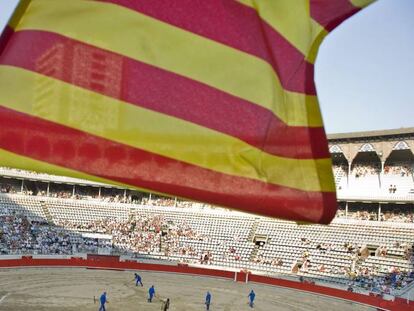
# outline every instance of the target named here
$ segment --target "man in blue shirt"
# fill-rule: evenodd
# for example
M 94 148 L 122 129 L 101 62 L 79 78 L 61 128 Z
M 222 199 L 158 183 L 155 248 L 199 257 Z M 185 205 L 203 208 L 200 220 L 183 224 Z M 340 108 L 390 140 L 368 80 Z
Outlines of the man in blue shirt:
M 254 291 L 252 289 L 248 296 L 249 298 L 249 305 L 252 309 L 253 308 L 254 300 L 256 295 Z
M 209 291 L 208 291 L 206 295 L 205 301 L 206 309 L 206 310 L 210 310 L 209 309 L 211 302 L 211 295 Z
M 135 273 L 135 277 L 136 285 L 137 287 L 139 283 L 140 284 L 142 288 L 143 285 L 141 276 L 139 274 Z
M 100 306 L 99 311 L 106 311 L 105 306 L 106 303 L 110 303 L 107 300 L 106 296 L 106 292 L 104 292 L 100 297 Z
M 155 294 L 155 292 L 154 285 L 152 285 L 149 290 L 149 295 L 148 302 L 149 302 L 151 303 L 153 298 Z

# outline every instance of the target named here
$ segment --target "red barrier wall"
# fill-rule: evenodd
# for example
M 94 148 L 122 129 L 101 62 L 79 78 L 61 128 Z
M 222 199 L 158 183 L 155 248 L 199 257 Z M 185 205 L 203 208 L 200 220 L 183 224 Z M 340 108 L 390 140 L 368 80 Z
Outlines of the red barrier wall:
M 414 305 L 412 302 L 409 306 L 404 299 L 397 299 L 393 302 L 384 300 L 378 297 L 370 296 L 346 291 L 334 288 L 321 286 L 313 284 L 295 282 L 290 280 L 278 279 L 257 275 L 250 274 L 249 277 L 249 282 L 254 282 L 290 288 L 328 296 L 335 298 L 345 299 L 381 308 L 395 311 L 410 310 L 414 310 Z
M 173 273 L 190 274 L 234 279 L 236 273 L 229 271 L 191 267 L 185 265 L 176 265 L 149 264 L 132 261 L 119 262 L 121 261 L 104 260 L 91 257 L 87 259 L 73 257 L 70 259 L 34 259 L 30 256 L 24 256 L 20 259 L 12 259 L 0 260 L 0 268 L 33 267 L 81 267 L 97 269 L 136 270 L 142 270 Z M 328 296 L 357 302 L 370 305 L 376 307 L 394 311 L 414 311 L 414 303 L 407 304 L 405 299 L 397 299 L 393 302 L 384 300 L 378 297 L 369 296 L 345 291 L 333 288 L 281 279 L 278 279 L 259 275 L 249 274 L 248 281 L 253 282 L 295 289 Z M 246 278 L 246 273 L 242 271 L 237 273 L 237 281 L 244 282 Z
M 221 270 L 206 269 L 186 266 L 184 265 L 175 266 L 171 265 L 151 264 L 142 263 L 130 261 L 120 262 L 105 261 L 99 260 L 100 261 L 73 257 L 70 259 L 34 259 L 31 257 L 22 257 L 22 259 L 16 259 L 0 260 L 0 268 L 25 267 L 81 267 L 105 269 L 115 269 L 120 270 L 124 269 L 133 270 L 142 270 L 163 272 L 167 272 L 189 274 L 218 277 L 233 279 L 234 277 L 234 272 Z
M 119 262 L 120 256 L 105 255 L 93 254 L 87 254 L 87 259 L 89 260 L 100 261 L 115 262 Z

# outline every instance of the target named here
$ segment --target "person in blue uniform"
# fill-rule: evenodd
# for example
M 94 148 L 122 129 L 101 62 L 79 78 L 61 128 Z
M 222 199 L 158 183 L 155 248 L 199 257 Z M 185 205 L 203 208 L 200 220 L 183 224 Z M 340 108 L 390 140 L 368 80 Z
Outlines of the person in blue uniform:
M 153 284 L 149 289 L 149 293 L 148 291 L 149 295 L 148 302 L 150 302 L 151 303 L 153 298 L 155 294 L 155 289 Z
M 106 292 L 104 292 L 100 297 L 100 306 L 99 311 L 106 311 L 105 306 L 106 303 L 110 303 L 107 300 L 106 296 Z
M 205 300 L 206 310 L 209 310 L 211 302 L 211 297 L 212 297 L 209 291 L 208 291 L 206 295 Z
M 142 288 L 143 285 L 141 276 L 139 274 L 135 273 L 135 277 L 136 285 L 137 287 L 139 283 L 140 284 Z
M 256 295 L 254 291 L 252 289 L 248 296 L 249 298 L 249 305 L 252 309 L 253 308 L 255 297 Z

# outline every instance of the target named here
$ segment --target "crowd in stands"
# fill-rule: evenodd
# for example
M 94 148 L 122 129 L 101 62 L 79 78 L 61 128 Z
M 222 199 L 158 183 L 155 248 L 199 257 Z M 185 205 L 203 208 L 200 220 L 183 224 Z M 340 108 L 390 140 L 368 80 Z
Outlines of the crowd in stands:
M 0 186 L 0 193 L 17 193 L 17 191 L 12 187 L 13 186 L 7 183 L 1 183 Z
M 348 219 L 363 220 L 371 220 L 373 221 L 378 220 L 378 214 L 372 211 L 364 210 L 359 210 L 361 211 L 349 212 L 347 217 Z M 343 214 L 343 217 L 345 217 L 345 214 Z
M 401 177 L 413 176 L 414 163 L 400 163 L 394 163 L 386 164 L 383 171 L 384 175 L 397 175 Z M 359 177 L 363 177 L 369 175 L 376 175 L 380 173 L 381 169 L 380 164 L 364 163 L 360 163 L 352 165 L 351 174 L 358 178 Z M 334 163 L 333 166 L 334 175 L 340 173 L 346 175 L 348 171 L 346 164 L 342 163 Z
M 342 246 L 349 254 L 351 261 L 351 265 L 342 267 L 323 264 L 317 265 L 317 271 L 337 275 L 346 276 L 350 281 L 348 285 L 351 292 L 356 287 L 362 288 L 378 294 L 393 294 L 393 290 L 398 290 L 403 288 L 414 281 L 414 273 L 413 269 L 403 269 L 393 266 L 387 266 L 378 264 L 372 265 L 363 265 L 364 261 L 368 256 L 368 249 L 358 248 L 358 245 L 351 243 L 346 243 Z M 312 268 L 312 257 L 308 249 L 302 252 L 300 257 L 292 267 L 292 271 L 299 272 L 302 277 Z M 404 243 L 400 244 L 397 241 L 397 247 L 405 250 L 406 259 L 410 261 L 412 266 L 414 263 L 414 258 L 412 254 L 412 249 L 408 248 L 408 245 Z M 325 245 L 318 244 L 317 250 L 327 253 L 334 251 L 337 247 L 329 244 Z M 379 246 L 374 256 L 386 258 L 388 250 L 386 246 Z M 309 246 L 312 243 L 306 239 L 301 240 Z
M 346 164 L 340 163 L 336 164 L 334 162 L 332 166 L 334 173 L 338 173 L 347 174 L 348 171 L 347 166 Z
M 364 163 L 360 163 L 358 164 L 354 164 L 352 165 L 351 174 L 357 178 L 363 177 L 371 175 L 377 175 L 380 173 L 381 169 L 380 164 Z
M 274 267 L 278 267 L 283 266 L 283 261 L 282 259 L 277 257 L 273 258 L 269 258 L 264 255 L 264 251 L 260 249 L 259 249 L 256 255 L 253 257 L 252 262 L 263 265 L 269 265 Z
M 402 177 L 411 176 L 413 176 L 413 164 L 407 163 L 392 163 L 394 164 L 389 164 L 384 166 L 384 174 L 389 175 L 398 175 Z
M 385 164 L 383 173 L 386 175 L 398 175 L 402 177 L 409 176 L 413 176 L 414 164 L 410 163 L 395 163 L 391 164 Z M 368 163 L 357 163 L 352 165 L 351 174 L 358 178 L 358 177 L 362 177 L 370 175 L 377 175 L 381 172 L 381 168 L 380 164 Z M 345 175 L 347 172 L 347 166 L 344 164 L 333 164 L 333 172 L 343 172 Z
M 352 276 L 349 286 L 357 286 L 368 290 L 375 293 L 384 294 L 393 294 L 393 290 L 398 290 L 404 288 L 414 280 L 414 271 L 409 271 L 401 270 L 397 268 L 393 267 L 388 269 L 384 267 L 382 268 L 379 266 L 375 266 L 371 267 L 360 267 Z
M 405 163 L 401 163 L 399 164 L 391 164 L 385 165 L 383 173 L 386 175 L 398 175 L 402 177 L 409 176 L 413 176 L 413 164 Z M 379 164 L 370 164 L 366 163 L 364 164 L 353 164 L 351 172 L 355 177 L 363 177 L 369 175 L 376 175 L 380 173 L 381 169 Z M 333 168 L 335 170 L 340 170 L 346 173 L 347 171 L 345 165 L 334 165 Z
M 139 196 L 135 196 L 130 194 L 125 195 L 108 191 L 99 195 L 93 192 L 91 187 L 84 187 L 84 189 L 77 187 L 75 194 L 70 190 L 56 189 L 54 186 L 50 188 L 49 194 L 44 190 L 39 190 L 36 194 L 31 190 L 23 189 L 23 191 L 12 184 L 8 183 L 0 183 L 0 193 L 21 194 L 32 196 L 32 195 L 41 196 L 48 196 L 54 198 L 98 201 L 108 203 L 115 203 L 136 204 L 152 206 L 164 206 L 166 207 L 171 206 L 184 208 L 189 207 L 200 209 L 207 208 L 215 208 L 208 204 L 183 200 L 169 197 L 164 197 L 156 195 L 149 196 L 148 194 L 142 194 Z
M 60 255 L 72 253 L 72 247 L 69 236 L 66 231 L 58 227 L 52 227 L 47 224 L 31 221 L 25 216 L 13 215 L 4 215 L 0 217 L 0 254 L 24 254 L 28 253 L 39 254 L 58 254 Z
M 193 248 L 180 245 L 179 238 L 184 237 L 199 240 L 204 237 L 196 233 L 187 225 L 178 225 L 169 223 L 159 216 L 146 217 L 142 216 L 140 217 L 131 217 L 125 221 L 111 219 L 95 220 L 86 224 L 76 223 L 67 220 L 55 222 L 57 225 L 67 229 L 112 235 L 112 246 L 119 250 L 142 254 L 161 253 L 167 257 L 174 254 L 189 255 L 197 257 L 198 255 Z
M 414 212 L 408 205 L 405 211 L 404 208 L 393 208 L 389 210 L 383 210 L 380 214 L 379 220 L 386 222 L 414 223 Z M 360 210 L 349 211 L 347 216 L 344 209 L 338 209 L 337 213 L 336 218 L 343 219 L 347 218 L 348 219 L 367 221 L 378 221 L 378 211 L 370 210 L 366 210 L 362 207 L 360 207 Z
M 154 198 L 144 197 L 141 202 L 142 205 L 157 206 L 175 206 L 177 201 L 173 198 L 168 198 L 158 197 L 158 196 Z
M 386 211 L 388 212 L 381 213 L 380 220 L 383 221 L 395 222 L 412 223 L 414 222 L 414 213 L 412 212 L 392 211 Z

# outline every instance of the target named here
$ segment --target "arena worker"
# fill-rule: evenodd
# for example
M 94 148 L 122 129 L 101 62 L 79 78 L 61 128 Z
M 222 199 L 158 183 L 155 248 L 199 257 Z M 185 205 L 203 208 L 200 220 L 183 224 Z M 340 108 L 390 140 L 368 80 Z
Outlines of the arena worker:
M 153 298 L 155 294 L 155 289 L 153 284 L 149 289 L 149 290 L 148 294 L 149 292 L 148 302 L 150 302 L 151 303 Z
M 134 274 L 134 278 L 136 282 L 136 286 L 138 286 L 138 284 L 140 284 L 142 288 L 143 286 L 142 279 L 140 275 L 136 273 Z
M 209 310 L 211 302 L 211 297 L 212 297 L 209 291 L 208 291 L 206 295 L 205 300 L 206 310 Z
M 253 308 L 255 297 L 256 295 L 254 291 L 252 289 L 248 296 L 249 298 L 249 305 L 252 309 Z
M 105 306 L 106 303 L 109 303 L 106 297 L 106 292 L 104 292 L 100 297 L 100 306 L 99 311 L 106 311 Z

